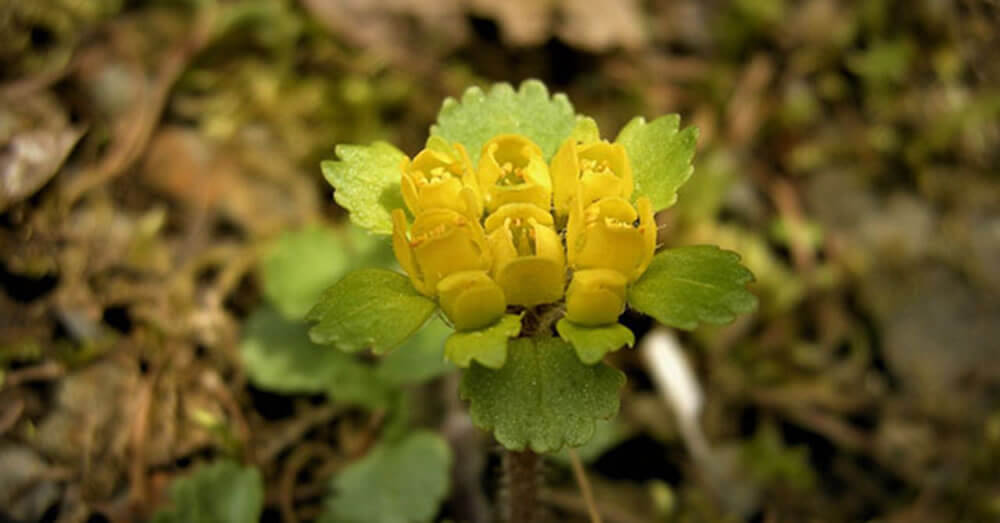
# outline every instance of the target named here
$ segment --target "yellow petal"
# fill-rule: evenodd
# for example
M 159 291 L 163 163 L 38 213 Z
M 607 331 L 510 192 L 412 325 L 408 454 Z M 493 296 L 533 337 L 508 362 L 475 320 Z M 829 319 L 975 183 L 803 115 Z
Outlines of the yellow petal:
M 413 175 L 409 172 L 410 158 L 404 158 L 401 162 L 400 168 L 401 172 L 401 193 L 405 203 L 411 213 L 415 215 L 420 211 L 419 198 L 416 182 Z
M 458 331 L 479 329 L 494 323 L 506 310 L 506 301 L 502 289 L 483 271 L 466 271 L 452 274 L 441 280 L 437 286 L 441 308 Z
M 629 281 L 635 281 L 645 272 L 652 260 L 655 253 L 658 229 L 650 199 L 646 196 L 638 198 L 637 203 L 639 218 L 639 230 L 643 238 L 643 251 L 641 261 Z
M 587 326 L 594 326 L 610 324 L 615 322 L 624 310 L 626 295 L 626 278 L 617 271 L 604 269 L 593 269 L 576 271 L 566 293 L 567 319 L 577 324 Z
M 536 205 L 545 210 L 550 209 L 552 187 L 549 173 L 540 148 L 528 139 L 520 135 L 507 134 L 495 137 L 485 144 L 480 158 L 478 175 L 480 188 L 483 192 L 485 206 L 488 211 L 492 211 L 505 204 L 518 202 Z
M 478 220 L 482 213 L 482 201 L 471 165 L 464 148 L 459 145 L 453 147 L 440 138 L 428 140 L 428 147 L 421 151 L 411 162 L 405 160 L 401 166 L 402 171 L 401 190 L 404 200 L 414 215 L 429 209 L 444 208 L 456 211 Z M 470 198 L 460 194 L 468 188 L 474 198 Z
M 407 232 L 408 226 L 405 214 L 402 209 L 394 209 L 391 214 L 393 223 L 393 240 L 392 244 L 394 253 L 398 262 L 410 278 L 412 283 L 417 290 L 425 295 L 432 296 L 432 292 L 424 283 L 415 261 L 413 252 L 409 241 L 407 237 Z
M 449 209 L 431 209 L 423 212 L 416 218 L 411 229 L 411 245 L 417 265 L 427 287 L 433 289 L 441 279 L 456 272 L 471 270 L 489 270 L 491 262 L 491 258 L 486 239 L 479 223 Z
M 509 203 L 493 211 L 485 220 L 485 232 L 491 233 L 500 227 L 504 225 L 507 219 L 532 219 L 543 225 L 552 226 L 553 220 L 551 214 L 534 205 L 526 203 Z
M 614 269 L 630 280 L 634 277 L 637 269 L 644 263 L 648 264 L 646 244 L 647 240 L 634 223 L 638 216 L 636 210 L 623 198 L 606 198 L 588 206 L 583 212 L 577 208 L 571 216 L 567 229 L 567 244 L 570 266 L 576 269 Z
M 575 139 L 571 137 L 563 143 L 551 161 L 550 170 L 553 187 L 553 205 L 556 215 L 565 216 L 570 213 L 570 204 L 577 192 L 577 185 L 579 178 L 579 164 L 577 156 L 577 150 L 578 146 Z
M 532 256 L 516 258 L 498 267 L 495 277 L 497 282 L 503 290 L 509 304 L 530 307 L 546 303 L 555 302 L 562 298 L 565 281 L 565 266 L 552 259 Z
M 550 259 L 557 262 L 561 266 L 565 266 L 565 256 L 562 242 L 558 234 L 552 227 L 537 223 L 532 224 L 535 236 L 535 255 L 544 258 Z
M 603 198 L 612 197 L 629 198 L 633 190 L 633 177 L 630 163 L 628 159 L 626 150 L 622 144 L 602 141 L 580 146 L 578 155 L 582 164 L 593 162 L 601 167 L 581 173 L 581 182 L 584 186 L 584 205 Z

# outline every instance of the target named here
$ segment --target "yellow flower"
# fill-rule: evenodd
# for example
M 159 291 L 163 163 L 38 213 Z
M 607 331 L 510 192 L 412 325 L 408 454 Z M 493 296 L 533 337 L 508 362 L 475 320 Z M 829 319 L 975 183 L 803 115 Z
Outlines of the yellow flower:
M 562 297 L 565 280 L 565 256 L 558 233 L 554 230 L 552 214 L 530 203 L 510 203 L 499 208 L 486 219 L 486 229 L 495 259 L 493 275 L 496 281 L 504 291 L 508 304 L 528 307 L 557 301 Z
M 585 207 L 577 200 L 572 207 L 567 228 L 567 253 L 570 266 L 575 270 L 596 269 L 612 269 L 623 275 L 629 283 L 634 281 L 645 271 L 652 259 L 655 248 L 657 229 L 649 199 L 644 196 L 637 201 L 638 211 L 623 198 L 613 197 L 602 199 Z
M 417 216 L 407 236 L 407 219 L 402 209 L 396 209 L 392 212 L 393 226 L 393 249 L 397 259 L 410 278 L 415 288 L 426 296 L 435 296 L 438 291 L 438 284 L 446 277 L 461 271 L 489 270 L 492 258 L 483 230 L 478 220 L 471 219 L 451 209 L 436 208 L 424 211 Z
M 626 295 L 626 278 L 619 272 L 609 269 L 590 269 L 575 272 L 566 294 L 566 318 L 573 323 L 586 326 L 596 326 L 614 323 L 624 310 Z
M 407 206 L 415 217 L 423 211 L 438 208 L 450 209 L 477 220 L 482 214 L 482 201 L 476 177 L 465 149 L 461 144 L 455 144 L 452 154 L 447 152 L 449 146 L 444 142 L 433 144 L 416 155 L 413 160 L 404 159 L 402 165 L 401 192 Z
M 486 209 L 491 212 L 508 203 L 525 203 L 534 205 L 547 212 L 551 206 L 552 182 L 540 148 L 528 139 L 518 135 L 507 134 L 498 136 L 487 142 L 483 147 L 478 170 L 479 184 L 484 194 Z
M 583 145 L 570 138 L 564 142 L 552 160 L 551 173 L 553 184 L 553 201 L 556 214 L 562 216 L 569 214 L 573 202 L 579 194 L 583 206 L 587 206 L 600 199 L 614 197 L 628 199 L 631 195 L 633 188 L 633 179 L 631 167 L 624 146 L 601 141 Z
M 441 308 L 458 331 L 479 329 L 490 325 L 502 316 L 506 308 L 506 300 L 503 292 L 496 282 L 487 275 L 486 271 L 464 271 L 451 274 L 440 281 L 437 286 Z

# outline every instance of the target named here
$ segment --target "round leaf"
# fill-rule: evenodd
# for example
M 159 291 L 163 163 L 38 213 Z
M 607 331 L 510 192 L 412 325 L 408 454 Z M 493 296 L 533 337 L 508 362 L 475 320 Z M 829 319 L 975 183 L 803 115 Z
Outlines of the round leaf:
M 536 452 L 544 453 L 557 451 L 566 445 L 577 447 L 587 443 L 594 434 L 596 419 L 608 419 L 616 415 L 619 405 L 618 392 L 625 382 L 624 374 L 602 363 L 588 366 L 581 363 L 570 345 L 557 338 L 516 338 L 508 344 L 508 359 L 502 369 L 494 370 L 474 363 L 464 374 L 460 390 L 462 398 L 469 401 L 469 411 L 474 424 L 493 433 L 498 442 L 512 450 L 522 450 L 529 447 Z
M 686 246 L 663 251 L 656 255 L 646 272 L 628 291 L 628 300 L 631 307 L 638 311 L 651 316 L 663 324 L 682 329 L 694 329 L 700 323 L 721 324 L 731 322 L 737 315 L 751 312 L 756 308 L 757 298 L 747 290 L 746 285 L 754 280 L 753 274 L 740 264 L 740 257 L 735 253 L 712 246 Z
M 321 168 L 325 178 L 335 189 L 334 198 L 339 205 L 350 212 L 351 221 L 361 227 L 380 234 L 392 234 L 391 210 L 398 208 L 405 208 L 400 191 L 401 163 L 406 156 L 392 145 L 384 142 L 376 142 L 369 146 L 349 145 L 338 145 L 335 150 L 338 160 L 329 160 L 321 163 Z
M 537 80 L 525 80 L 516 92 L 508 83 L 495 84 L 487 94 L 477 87 L 467 89 L 459 102 L 452 98 L 446 98 L 438 115 L 437 122 L 431 129 L 431 134 L 465 146 L 473 162 L 477 163 L 483 146 L 489 140 L 497 135 L 512 133 L 525 136 L 538 144 L 547 159 L 554 155 L 560 145 L 573 131 L 576 125 L 576 118 L 569 100 L 562 93 L 550 97 L 545 85 Z
M 625 147 L 633 172 L 635 190 L 632 195 L 633 201 L 643 196 L 649 197 L 655 211 L 663 210 L 676 202 L 678 189 L 688 180 L 693 172 L 691 164 L 695 151 L 698 134 L 697 128 L 689 127 L 678 133 L 680 117 L 676 114 L 663 116 L 648 124 L 643 117 L 636 117 L 621 130 L 616 141 Z
M 319 302 L 308 314 L 307 319 L 316 323 L 309 332 L 312 341 L 321 344 L 332 344 L 347 352 L 354 352 L 370 347 L 377 353 L 382 353 L 396 347 L 411 337 L 426 321 L 436 308 L 435 302 L 420 294 L 413 288 L 406 276 L 384 269 L 362 269 L 350 273 L 324 293 Z
M 428 521 L 432 519 L 448 490 L 451 453 L 447 444 L 440 436 L 427 432 L 413 432 L 401 440 L 383 442 L 361 459 L 344 468 L 332 481 L 333 494 L 328 498 L 326 512 L 318 519 L 322 523 L 407 523 Z

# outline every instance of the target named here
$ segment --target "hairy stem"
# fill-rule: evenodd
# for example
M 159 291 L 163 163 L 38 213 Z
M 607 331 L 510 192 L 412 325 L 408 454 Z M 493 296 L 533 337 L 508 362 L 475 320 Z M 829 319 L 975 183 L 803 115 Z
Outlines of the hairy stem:
M 506 507 L 505 520 L 510 523 L 536 523 L 540 520 L 538 516 L 538 495 L 540 479 L 540 469 L 541 460 L 540 456 L 530 450 L 520 451 L 506 450 L 503 466 L 506 483 Z

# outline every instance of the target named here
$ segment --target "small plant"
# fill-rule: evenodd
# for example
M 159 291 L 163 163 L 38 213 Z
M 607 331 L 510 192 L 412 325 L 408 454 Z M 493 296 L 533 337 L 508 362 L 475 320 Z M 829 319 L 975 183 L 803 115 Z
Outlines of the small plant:
M 691 329 L 702 323 L 723 324 L 755 308 L 756 298 L 745 289 L 753 277 L 734 254 L 708 245 L 657 250 L 658 228 L 653 215 L 675 203 L 678 189 L 691 177 L 697 130 L 679 128 L 679 117 L 671 114 L 649 122 L 640 117 L 627 124 L 612 143 L 601 138 L 595 120 L 575 113 L 565 95 L 550 96 L 542 82 L 528 80 L 517 90 L 500 83 L 487 92 L 471 87 L 460 100 L 446 99 L 424 149 L 411 159 L 388 143 L 337 146 L 337 160 L 322 163 L 337 202 L 349 211 L 352 222 L 374 234 L 390 235 L 394 254 L 405 274 L 384 269 L 362 268 L 348 274 L 326 291 L 308 315 L 312 340 L 350 353 L 368 349 L 382 355 L 407 341 L 439 310 L 454 331 L 445 342 L 444 357 L 464 370 L 460 392 L 475 423 L 508 449 L 509 518 L 522 522 L 532 518 L 535 455 L 583 445 L 594 435 L 595 421 L 615 416 L 625 375 L 601 361 L 607 353 L 635 343 L 634 333 L 617 321 L 627 307 L 678 328 Z

